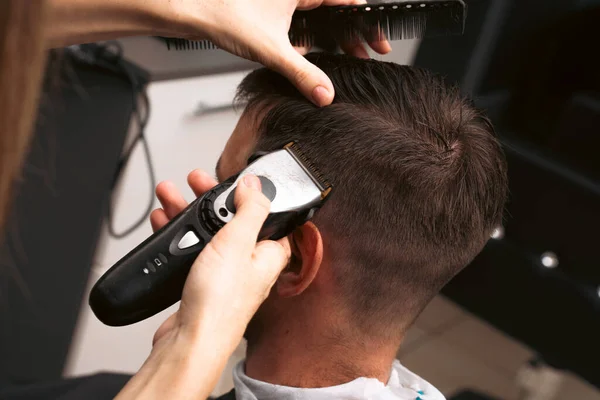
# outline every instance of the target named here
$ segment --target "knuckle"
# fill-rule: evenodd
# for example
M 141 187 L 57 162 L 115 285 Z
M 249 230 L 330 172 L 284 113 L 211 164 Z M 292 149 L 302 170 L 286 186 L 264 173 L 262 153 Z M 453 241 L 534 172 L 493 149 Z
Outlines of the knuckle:
M 275 256 L 282 259 L 287 257 L 287 255 L 285 250 L 282 245 L 274 241 L 269 241 L 271 242 L 266 242 L 266 243 L 270 248 L 274 255 Z
M 281 49 L 285 48 L 286 43 L 278 39 L 274 38 L 268 34 L 264 34 L 264 39 L 260 46 L 257 46 L 251 50 L 251 58 L 271 69 L 279 70 L 286 66 L 287 58 L 282 55 Z
M 263 259 L 261 264 L 265 265 L 266 268 L 268 264 L 272 265 L 268 269 L 279 267 L 287 263 L 289 259 L 288 255 L 286 251 L 281 244 L 273 241 L 263 241 L 258 244 L 261 248 L 259 253 L 261 254 Z M 263 261 L 269 261 L 268 263 Z
M 280 249 L 281 246 L 276 243 L 277 242 L 269 241 L 262 241 L 257 245 L 260 249 L 261 254 L 263 254 L 269 257 L 271 257 L 274 255 L 279 255 Z

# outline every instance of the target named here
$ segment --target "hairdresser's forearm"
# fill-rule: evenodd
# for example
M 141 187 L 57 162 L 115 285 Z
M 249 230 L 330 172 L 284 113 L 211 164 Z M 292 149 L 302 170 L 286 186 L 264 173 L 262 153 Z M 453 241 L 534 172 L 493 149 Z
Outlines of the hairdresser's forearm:
M 137 374 L 133 377 L 119 394 L 115 400 L 152 400 L 156 399 L 189 400 L 207 399 L 216 385 L 227 362 L 242 337 L 243 327 L 237 321 L 227 326 L 213 319 L 210 323 L 206 320 L 203 328 L 192 335 L 176 334 L 163 338 L 155 345 L 150 356 Z
M 201 356 L 194 357 L 187 353 L 185 346 L 175 346 L 177 347 L 167 346 L 159 350 L 154 349 L 142 368 L 135 374 L 116 398 L 116 400 L 148 400 L 171 399 L 175 400 L 194 399 L 206 399 L 213 389 L 223 369 L 217 366 L 218 362 L 213 357 Z
M 202 36 L 199 20 L 191 22 L 189 16 L 178 11 L 179 1 L 155 0 L 50 0 L 50 21 L 48 28 L 49 47 L 59 47 L 67 45 L 114 39 L 126 36 Z

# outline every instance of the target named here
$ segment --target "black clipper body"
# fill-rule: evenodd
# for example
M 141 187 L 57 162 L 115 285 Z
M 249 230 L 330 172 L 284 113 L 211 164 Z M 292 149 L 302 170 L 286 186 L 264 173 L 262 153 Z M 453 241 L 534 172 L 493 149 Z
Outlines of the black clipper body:
M 161 229 L 147 239 L 119 261 L 100 278 L 93 288 L 89 300 L 91 308 L 100 321 L 107 325 L 118 326 L 133 324 L 156 314 L 180 300 L 187 275 L 194 261 L 203 248 L 222 227 L 233 218 L 235 211 L 233 200 L 235 188 L 240 179 L 249 174 L 258 176 L 262 184 L 262 191 L 271 201 L 271 211 L 260 232 L 259 239 L 279 239 L 289 234 L 297 227 L 311 218 L 316 210 L 321 207 L 331 191 L 331 185 L 321 179 L 320 175 L 299 151 L 294 143 L 290 143 L 280 150 L 268 153 L 253 161 L 239 174 L 218 185 L 193 202 L 182 212 Z

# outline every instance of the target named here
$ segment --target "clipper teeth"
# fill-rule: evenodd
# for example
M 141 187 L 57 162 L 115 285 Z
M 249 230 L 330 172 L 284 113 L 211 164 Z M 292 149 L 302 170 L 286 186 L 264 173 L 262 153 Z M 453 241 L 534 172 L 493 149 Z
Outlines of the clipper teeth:
M 309 174 L 313 180 L 317 185 L 322 192 L 322 198 L 325 198 L 330 192 L 332 188 L 331 184 L 309 158 L 300 150 L 299 145 L 295 142 L 291 142 L 284 146 L 285 149 L 289 151 L 296 160 L 300 162 L 300 163 Z

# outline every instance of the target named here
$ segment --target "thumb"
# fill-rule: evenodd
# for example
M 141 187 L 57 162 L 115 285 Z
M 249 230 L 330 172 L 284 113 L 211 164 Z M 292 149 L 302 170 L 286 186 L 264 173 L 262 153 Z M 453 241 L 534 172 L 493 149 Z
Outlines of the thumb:
M 212 241 L 216 245 L 224 242 L 223 246 L 230 246 L 234 242 L 238 249 L 238 254 L 243 254 L 250 257 L 255 246 L 257 238 L 261 228 L 269 213 L 271 204 L 269 200 L 261 191 L 261 183 L 258 177 L 247 175 L 239 182 L 236 188 L 234 200 L 236 211 L 233 219 L 222 228 L 215 236 Z
M 309 61 L 295 50 L 292 45 L 288 43 L 285 49 L 281 49 L 278 56 L 274 58 L 275 62 L 268 66 L 283 75 L 308 99 L 318 106 L 325 106 L 331 104 L 334 98 L 334 90 L 332 82 L 326 74 L 320 69 Z
M 288 265 L 291 254 L 291 250 L 288 238 L 284 238 L 277 241 L 262 241 L 257 244 L 253 256 L 253 264 L 259 273 L 263 275 L 264 283 L 269 286 L 265 288 L 268 292 L 283 269 Z

